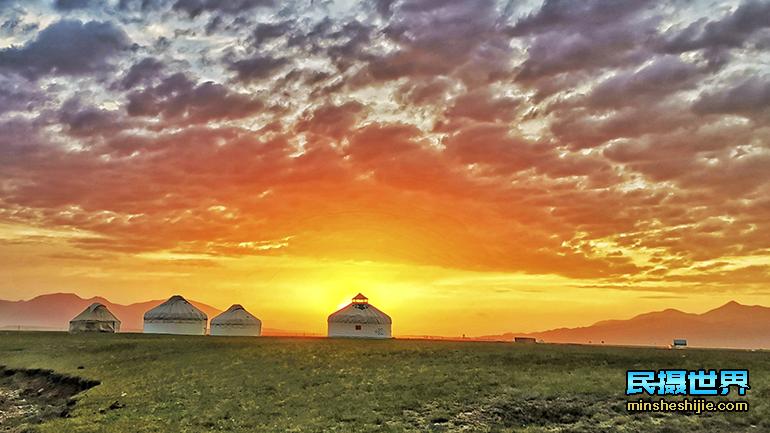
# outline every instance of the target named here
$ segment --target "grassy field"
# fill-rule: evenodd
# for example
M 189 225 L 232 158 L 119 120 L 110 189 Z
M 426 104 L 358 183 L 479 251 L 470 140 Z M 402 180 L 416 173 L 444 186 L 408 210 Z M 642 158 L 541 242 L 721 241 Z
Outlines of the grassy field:
M 175 337 L 134 334 L 74 336 L 62 333 L 30 333 L 0 332 L 0 364 L 13 368 L 42 368 L 98 381 L 102 384 L 78 394 L 69 418 L 50 419 L 41 424 L 5 425 L 0 430 L 59 433 L 84 432 L 384 432 L 466 431 L 471 432 L 770 432 L 770 352 L 691 350 L 676 351 L 656 349 L 401 340 L 379 341 L 278 338 Z M 624 410 L 625 370 L 660 368 L 749 368 L 751 376 L 750 413 L 704 415 L 658 414 L 629 414 Z

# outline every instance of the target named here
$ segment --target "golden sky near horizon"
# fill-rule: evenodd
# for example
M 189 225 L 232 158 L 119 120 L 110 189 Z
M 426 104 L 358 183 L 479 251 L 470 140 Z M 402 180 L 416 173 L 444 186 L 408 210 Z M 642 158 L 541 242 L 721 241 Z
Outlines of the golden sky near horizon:
M 669 307 L 700 313 L 731 300 L 770 305 L 770 22 L 770 3 L 757 1 L 677 2 L 604 1 L 382 0 L 196 2 L 185 0 L 100 2 L 80 1 L 0 2 L 0 299 L 27 299 L 43 293 L 72 292 L 125 304 L 179 294 L 223 309 L 240 302 L 261 318 L 268 328 L 323 333 L 326 316 L 359 291 L 394 318 L 395 335 L 479 335 L 583 325 Z

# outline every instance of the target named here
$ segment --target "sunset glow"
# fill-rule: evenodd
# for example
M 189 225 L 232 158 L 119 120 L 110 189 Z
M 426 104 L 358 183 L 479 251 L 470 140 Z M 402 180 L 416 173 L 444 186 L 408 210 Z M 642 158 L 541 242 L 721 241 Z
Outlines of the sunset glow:
M 455 0 L 299 1 L 31 1 L 15 7 L 0 0 L 0 299 L 19 300 L 57 291 L 127 303 L 166 298 L 174 293 L 224 309 L 237 302 L 259 317 L 267 329 L 324 334 L 327 316 L 361 291 L 393 318 L 393 335 L 484 335 L 582 325 L 672 307 L 700 313 L 730 301 L 770 304 L 770 7 L 767 1 L 644 2 Z

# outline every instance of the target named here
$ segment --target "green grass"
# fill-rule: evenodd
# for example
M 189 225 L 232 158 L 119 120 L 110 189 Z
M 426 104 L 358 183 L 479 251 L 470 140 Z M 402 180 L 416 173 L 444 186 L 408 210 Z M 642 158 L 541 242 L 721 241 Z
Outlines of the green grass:
M 396 432 L 455 431 L 478 432 L 770 432 L 770 353 L 762 352 L 594 347 L 581 346 L 394 340 L 388 341 L 281 338 L 229 338 L 138 335 L 70 335 L 62 333 L 0 333 L 0 364 L 13 368 L 42 368 L 101 381 L 101 385 L 79 394 L 70 418 L 54 419 L 29 428 L 33 431 L 56 433 L 67 432 Z M 629 414 L 624 410 L 625 370 L 661 368 L 749 368 L 751 376 L 750 413 L 703 415 L 661 414 Z M 106 410 L 116 400 L 125 407 Z

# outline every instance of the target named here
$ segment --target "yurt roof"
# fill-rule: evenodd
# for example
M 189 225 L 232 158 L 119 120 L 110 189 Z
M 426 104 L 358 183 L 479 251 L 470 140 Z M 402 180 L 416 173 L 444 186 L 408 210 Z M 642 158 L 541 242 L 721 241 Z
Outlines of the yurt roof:
M 120 320 L 109 311 L 107 307 L 100 303 L 93 303 L 82 312 L 72 319 L 71 322 L 86 321 L 96 321 L 115 322 L 120 323 Z
M 367 324 L 392 324 L 392 318 L 364 300 L 368 299 L 363 294 L 358 294 L 354 299 L 352 303 L 330 315 L 328 318 L 328 323 L 344 323 Z
M 211 325 L 225 325 L 248 326 L 260 326 L 261 322 L 259 319 L 250 313 L 242 306 L 238 304 L 233 305 L 227 310 L 211 320 Z
M 175 295 L 156 307 L 146 312 L 143 319 L 152 321 L 156 320 L 161 321 L 165 320 L 174 321 L 206 321 L 208 318 L 206 314 L 194 306 L 181 296 Z

